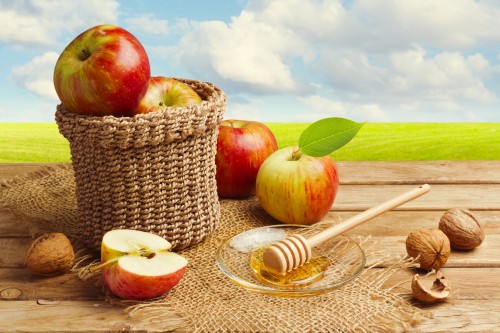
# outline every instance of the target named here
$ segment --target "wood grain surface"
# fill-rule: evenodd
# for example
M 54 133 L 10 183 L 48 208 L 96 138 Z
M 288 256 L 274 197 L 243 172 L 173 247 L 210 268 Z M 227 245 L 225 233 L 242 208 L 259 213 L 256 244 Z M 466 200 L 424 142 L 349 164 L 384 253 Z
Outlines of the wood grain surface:
M 384 251 L 396 255 L 405 255 L 405 239 L 410 231 L 423 227 L 436 227 L 442 214 L 452 207 L 470 208 L 486 226 L 486 239 L 480 247 L 472 251 L 461 251 L 453 250 L 443 272 L 453 285 L 453 293 L 445 302 L 429 306 L 409 298 L 415 305 L 431 311 L 434 315 L 413 328 L 412 332 L 500 332 L 500 161 L 433 161 L 426 162 L 337 162 L 341 179 L 341 185 L 335 202 L 325 221 L 335 222 L 349 217 L 422 183 L 429 183 L 432 187 L 429 193 L 393 211 L 384 214 L 351 231 L 352 235 L 371 236 L 376 251 Z M 175 322 L 169 327 L 142 326 L 140 322 L 134 322 L 123 312 L 123 308 L 105 303 L 103 292 L 91 282 L 83 282 L 71 274 L 47 278 L 35 278 L 23 268 L 24 253 L 32 240 L 29 229 L 8 212 L 0 210 L 0 332 L 156 332 L 173 330 L 176 326 Z M 21 175 L 38 169 L 41 164 L 0 164 L 0 179 Z M 409 282 L 415 271 L 410 269 L 398 272 L 386 282 L 386 286 L 399 285 L 403 292 L 410 290 Z

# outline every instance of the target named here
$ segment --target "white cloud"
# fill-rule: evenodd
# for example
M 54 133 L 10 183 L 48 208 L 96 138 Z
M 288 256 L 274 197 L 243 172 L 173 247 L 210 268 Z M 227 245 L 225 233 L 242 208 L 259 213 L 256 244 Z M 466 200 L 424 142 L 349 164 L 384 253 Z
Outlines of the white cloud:
M 486 88 L 482 80 L 485 73 L 489 72 L 490 64 L 481 54 L 476 54 L 466 57 L 458 52 L 442 52 L 433 57 L 426 57 L 425 51 L 421 48 L 414 50 L 392 54 L 391 59 L 390 76 L 399 78 L 400 82 L 388 87 L 404 96 L 417 93 L 420 99 L 434 100 L 453 99 L 488 103 L 495 100 L 493 93 Z
M 302 103 L 308 107 L 308 110 L 312 109 L 313 111 L 308 111 L 307 113 L 308 119 L 304 117 L 304 120 L 309 122 L 323 118 L 330 117 L 342 117 L 362 121 L 388 121 L 389 119 L 388 115 L 383 111 L 379 105 L 372 103 L 352 103 L 342 102 L 317 95 L 310 95 L 303 97 L 297 97 L 298 101 Z
M 406 48 L 414 43 L 452 50 L 463 50 L 484 43 L 494 43 L 500 41 L 500 30 L 495 28 L 500 17 L 500 9 L 497 3 L 469 0 L 429 0 L 409 1 L 387 0 L 356 0 L 352 8 L 352 15 L 363 21 L 366 28 L 371 30 L 373 41 L 370 46 L 383 51 L 380 47 L 389 48 Z
M 7 0 L 0 0 L 0 22 L 2 22 L 2 29 L 0 29 L 0 42 L 8 43 L 16 45 L 51 45 L 57 43 L 57 38 L 64 32 L 79 32 L 83 29 L 89 28 L 95 25 L 103 23 L 114 23 L 117 18 L 118 3 L 114 0 L 96 0 L 76 1 L 54 0 L 34 0 L 30 1 L 26 0 L 13 1 Z
M 197 74 L 203 74 L 236 92 L 280 93 L 295 93 L 302 89 L 308 76 L 316 81 L 306 84 L 312 91 L 317 84 L 327 85 L 339 97 L 337 109 L 345 103 L 369 105 L 408 104 L 415 98 L 441 105 L 457 105 L 457 99 L 488 104 L 497 99 L 484 82 L 495 70 L 487 59 L 477 51 L 467 56 L 462 51 L 474 46 L 500 41 L 500 31 L 495 27 L 500 17 L 500 8 L 491 4 L 466 0 L 451 0 L 435 1 L 357 0 L 349 7 L 344 7 L 340 1 L 252 0 L 238 17 L 233 17 L 229 24 L 219 21 L 191 23 L 191 30 L 186 32 L 178 47 L 178 61 Z M 373 108 L 371 117 L 387 117 Z M 432 54 L 425 51 L 428 44 L 434 48 Z
M 48 100 L 57 101 L 58 99 L 53 83 L 53 68 L 54 68 L 58 58 L 58 54 L 54 52 L 48 52 L 44 54 L 36 57 L 26 64 L 12 69 L 11 78 L 16 84 L 25 88 L 36 95 Z
M 260 100 L 256 100 L 241 102 L 234 101 L 228 100 L 227 110 L 225 111 L 224 119 L 251 119 L 257 121 L 263 121 L 262 115 L 265 113 L 262 111 L 263 105 Z
M 12 10 L 7 10 L 3 11 L 0 11 L 0 22 L 2 22 L 2 29 L 0 29 L 0 41 L 4 42 L 26 44 L 32 43 L 41 44 L 49 44 L 53 42 L 53 39 L 42 24 L 36 17 L 32 16 L 19 15 L 19 14 Z
M 297 90 L 297 84 L 293 78 L 290 67 L 286 62 L 286 58 L 298 54 L 303 45 L 302 41 L 298 40 L 294 34 L 289 31 L 280 29 L 269 23 L 257 21 L 253 14 L 243 11 L 240 16 L 232 19 L 230 24 L 218 21 L 209 21 L 193 24 L 193 30 L 182 38 L 178 48 L 178 60 L 187 67 L 198 73 L 203 73 L 207 71 L 220 80 L 233 84 L 240 85 L 243 89 L 269 93 L 274 92 L 293 91 Z
M 168 21 L 163 19 L 157 19 L 151 14 L 146 14 L 140 16 L 126 19 L 125 22 L 130 30 L 135 32 L 140 31 L 149 34 L 157 34 L 161 35 L 169 33 L 169 28 Z

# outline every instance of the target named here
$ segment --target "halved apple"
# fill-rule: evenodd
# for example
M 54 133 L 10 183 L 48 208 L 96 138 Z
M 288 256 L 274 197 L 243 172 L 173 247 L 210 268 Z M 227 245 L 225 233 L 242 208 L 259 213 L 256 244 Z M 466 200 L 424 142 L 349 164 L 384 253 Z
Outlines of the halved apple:
M 179 283 L 183 276 L 188 262 L 185 258 L 178 254 L 170 252 L 171 245 L 166 239 L 154 234 L 137 230 L 123 229 L 108 231 L 103 237 L 101 249 L 101 261 L 102 273 L 105 284 L 113 294 L 125 299 L 147 299 L 161 296 Z

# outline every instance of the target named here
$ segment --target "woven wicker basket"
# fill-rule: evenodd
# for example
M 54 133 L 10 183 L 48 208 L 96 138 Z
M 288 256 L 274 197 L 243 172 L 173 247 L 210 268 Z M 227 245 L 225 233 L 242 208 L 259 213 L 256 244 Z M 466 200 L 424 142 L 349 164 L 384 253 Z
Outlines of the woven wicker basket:
M 57 107 L 56 118 L 60 133 L 69 140 L 75 177 L 78 208 L 78 222 L 83 242 L 92 249 L 99 250 L 103 235 L 109 230 L 127 228 L 151 232 L 162 236 L 171 242 L 174 249 L 180 249 L 198 243 L 214 230 L 220 216 L 215 177 L 215 160 L 218 126 L 225 110 L 226 98 L 223 92 L 212 84 L 193 80 L 177 79 L 192 87 L 204 101 L 200 104 L 181 108 L 166 108 L 161 111 L 129 117 L 116 117 L 110 116 L 98 117 L 75 114 L 67 111 L 62 104 Z

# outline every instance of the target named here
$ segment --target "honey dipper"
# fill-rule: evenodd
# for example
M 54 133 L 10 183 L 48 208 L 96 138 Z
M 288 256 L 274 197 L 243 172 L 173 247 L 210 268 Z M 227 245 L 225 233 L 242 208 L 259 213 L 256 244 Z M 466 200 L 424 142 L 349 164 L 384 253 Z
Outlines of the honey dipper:
M 426 193 L 430 190 L 430 185 L 425 184 L 416 188 L 356 215 L 339 224 L 328 228 L 308 238 L 298 234 L 291 235 L 271 245 L 265 249 L 263 256 L 263 261 L 266 268 L 274 273 L 283 274 L 303 265 L 311 259 L 313 248 L 379 215 L 416 198 Z

